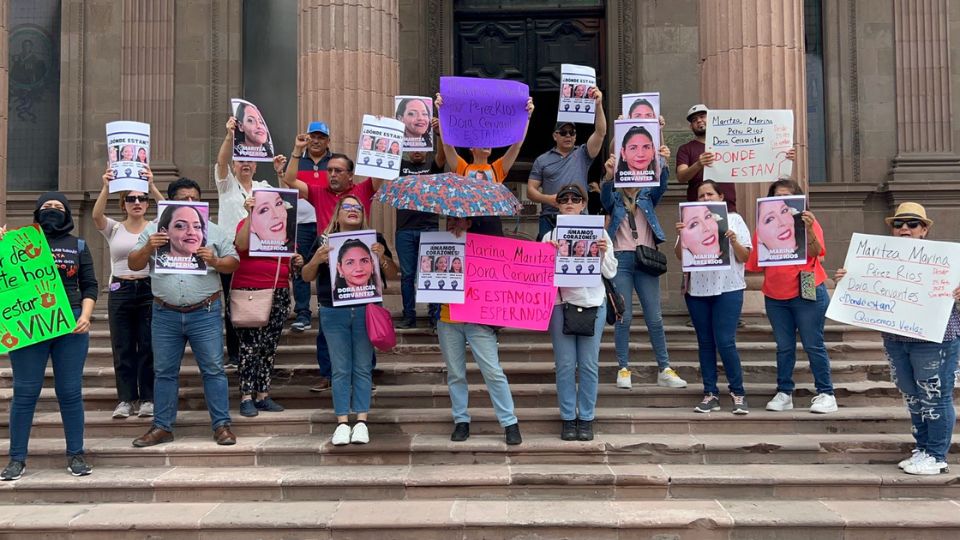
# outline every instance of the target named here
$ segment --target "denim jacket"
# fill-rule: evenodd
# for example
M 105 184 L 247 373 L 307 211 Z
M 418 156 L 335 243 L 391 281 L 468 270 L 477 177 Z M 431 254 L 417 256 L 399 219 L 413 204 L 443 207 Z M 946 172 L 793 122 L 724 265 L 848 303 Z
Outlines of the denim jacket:
M 661 167 L 660 186 L 643 188 L 638 191 L 636 198 L 636 206 L 641 209 L 652 230 L 656 245 L 664 242 L 666 237 L 655 212 L 655 208 L 668 188 L 669 170 L 665 159 L 658 156 Z M 612 238 L 616 238 L 616 232 L 627 215 L 622 193 L 614 190 L 614 180 L 602 182 L 601 193 L 601 202 L 607 214 L 611 216 L 610 223 L 606 233 Z

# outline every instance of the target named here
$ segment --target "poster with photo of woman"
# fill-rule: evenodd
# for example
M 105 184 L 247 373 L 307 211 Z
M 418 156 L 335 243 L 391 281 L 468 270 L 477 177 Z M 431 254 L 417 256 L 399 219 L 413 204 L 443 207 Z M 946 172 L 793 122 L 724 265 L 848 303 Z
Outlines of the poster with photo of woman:
M 806 208 L 806 198 L 801 194 L 792 196 L 770 197 L 757 199 L 757 221 L 756 225 L 758 265 L 762 267 L 804 264 L 807 258 L 807 248 L 806 229 L 801 217 Z
M 404 136 L 404 123 L 397 119 L 364 115 L 363 118 L 356 160 L 355 175 L 392 180 L 399 176 L 402 143 Z
M 395 118 L 404 124 L 404 133 L 401 148 L 403 152 L 414 151 L 424 151 L 428 152 L 433 150 L 433 135 L 431 122 L 433 117 L 433 102 L 431 98 L 422 96 L 395 96 Z
M 658 120 L 660 113 L 660 96 L 659 92 L 647 92 L 645 93 L 638 93 L 626 94 L 622 96 L 622 114 L 625 119 L 648 119 Z
M 298 191 L 294 189 L 284 189 L 274 188 L 266 189 L 258 188 L 253 190 L 254 206 L 248 217 L 250 221 L 249 255 L 260 257 L 293 256 L 296 252 L 296 226 Z
M 568 64 L 561 64 L 561 95 L 559 100 L 557 122 L 569 122 L 591 124 L 595 123 L 595 101 L 590 96 L 590 89 L 596 86 L 596 76 L 595 69 L 591 67 Z
M 252 103 L 238 98 L 232 98 L 231 103 L 231 111 L 236 120 L 236 128 L 234 132 L 233 161 L 249 161 L 268 162 L 272 161 L 275 154 L 271 135 L 263 116 L 258 107 Z
M 382 282 L 380 274 L 380 259 L 371 249 L 376 241 L 376 230 L 357 231 L 330 234 L 327 241 L 331 248 L 330 257 L 330 276 L 333 298 L 334 307 L 382 302 Z
M 209 203 L 201 202 L 175 201 L 159 201 L 158 209 L 157 231 L 168 234 L 168 243 L 156 249 L 155 258 L 155 269 L 158 274 L 206 274 L 208 265 L 197 255 L 197 250 L 206 245 L 209 216 Z
M 416 302 L 421 303 L 434 303 L 463 304 L 465 291 L 464 269 L 466 236 L 457 237 L 447 232 L 423 232 L 420 239 L 419 254 L 419 271 L 417 277 L 417 285 Z
M 615 121 L 615 153 L 616 157 L 615 184 L 616 188 L 633 187 L 651 187 L 658 186 L 660 182 L 660 163 L 658 158 L 659 124 L 658 120 L 633 120 L 628 119 Z
M 683 228 L 679 234 L 682 256 L 683 272 L 728 270 L 731 266 L 731 244 L 726 235 L 729 225 L 726 202 L 692 202 L 690 203 L 680 203 L 680 218 Z
M 149 164 L 150 132 L 150 125 L 145 123 L 128 121 L 114 121 L 106 124 L 106 132 L 108 163 L 115 177 L 109 182 L 109 192 L 134 191 L 148 192 L 148 182 L 142 175 L 143 168 Z
M 548 239 L 558 241 L 558 246 L 553 285 L 560 287 L 593 287 L 602 285 L 600 270 L 601 260 L 598 241 L 603 238 L 603 216 L 595 215 L 558 215 L 556 227 Z

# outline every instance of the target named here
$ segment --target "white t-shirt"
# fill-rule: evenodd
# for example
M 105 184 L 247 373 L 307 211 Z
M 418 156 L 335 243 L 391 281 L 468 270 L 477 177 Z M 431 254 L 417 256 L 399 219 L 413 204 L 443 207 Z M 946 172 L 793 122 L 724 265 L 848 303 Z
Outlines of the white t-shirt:
M 130 233 L 123 224 L 107 216 L 105 228 L 99 231 L 105 238 L 109 247 L 111 262 L 111 277 L 138 278 L 136 279 L 149 277 L 149 265 L 140 271 L 131 271 L 128 266 L 128 256 L 138 241 L 139 233 Z
M 230 242 L 234 241 L 239 222 L 247 217 L 247 212 L 244 205 L 246 198 L 252 196 L 252 192 L 245 191 L 233 173 L 232 168 L 228 167 L 225 176 L 222 180 L 218 164 L 215 164 L 215 176 L 219 199 L 217 223 L 223 230 Z M 268 182 L 252 180 L 252 188 L 268 188 L 272 187 Z
M 316 224 L 316 208 L 309 202 L 305 199 L 301 198 L 298 199 L 297 212 L 297 224 Z
M 731 249 L 731 268 L 723 271 L 712 271 L 690 272 L 688 294 L 698 297 L 713 296 L 732 291 L 745 289 L 746 285 L 744 277 L 744 263 L 739 262 Z M 747 248 L 752 248 L 751 234 L 745 222 L 739 214 L 731 212 L 728 216 L 730 227 L 737 236 L 738 243 Z

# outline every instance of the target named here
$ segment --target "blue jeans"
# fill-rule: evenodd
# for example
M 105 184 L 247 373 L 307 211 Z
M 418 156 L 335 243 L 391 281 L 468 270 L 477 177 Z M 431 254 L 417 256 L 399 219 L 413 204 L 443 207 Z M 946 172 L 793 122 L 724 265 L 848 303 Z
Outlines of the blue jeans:
M 470 344 L 472 355 L 481 370 L 499 424 L 504 427 L 517 423 L 512 396 L 507 379 L 499 362 L 497 335 L 493 327 L 470 323 L 448 323 L 440 321 L 437 326 L 438 341 L 448 370 L 447 381 L 451 401 L 454 423 L 471 422 L 468 410 L 468 386 L 466 372 L 466 344 Z
M 332 372 L 331 359 L 326 337 L 323 328 L 322 318 L 318 316 L 318 332 L 316 342 L 316 354 L 319 371 L 321 376 L 331 380 Z M 322 312 L 324 308 L 321 304 L 317 311 Z
M 563 304 L 557 304 L 554 309 L 549 325 L 555 357 L 556 383 L 558 402 L 562 421 L 579 419 L 589 421 L 594 420 L 599 378 L 599 349 L 603 330 L 606 323 L 606 303 L 599 308 L 594 328 L 594 335 L 589 337 L 563 334 Z
M 89 346 L 89 333 L 79 334 L 69 334 L 9 352 L 13 376 L 13 398 L 10 407 L 9 429 L 10 433 L 9 459 L 19 461 L 26 461 L 29 439 L 36 406 L 44 380 L 44 374 L 48 358 L 52 359 L 55 389 L 65 436 L 67 456 L 84 454 L 84 412 L 82 396 L 83 369 Z M 77 309 L 73 313 L 78 317 L 81 311 Z
M 303 280 L 299 271 L 296 271 L 293 277 L 293 291 L 295 303 L 294 310 L 297 320 L 303 322 L 310 321 L 311 317 L 310 301 L 311 291 L 311 284 Z M 307 261 L 310 255 L 310 251 L 316 239 L 317 233 L 316 223 L 297 224 L 296 251 Z
M 416 318 L 416 279 L 419 269 L 418 260 L 420 237 L 423 230 L 404 229 L 396 231 L 395 241 L 401 274 L 401 290 L 403 310 L 403 319 L 408 321 Z M 429 314 L 431 321 L 439 318 L 440 304 L 431 303 L 429 307 Z
M 945 343 L 917 342 L 905 342 L 884 338 L 884 344 L 891 370 L 891 379 L 902 393 L 911 417 L 912 433 L 916 441 L 916 447 L 940 461 L 944 460 L 949 449 L 956 420 L 956 413 L 953 402 L 953 393 L 960 346 L 960 338 Z
M 367 413 L 370 408 L 372 385 L 372 367 L 373 347 L 368 336 L 366 324 L 366 305 L 340 307 L 320 307 L 320 315 L 330 348 L 330 356 L 332 364 L 332 384 L 334 411 L 337 416 L 346 416 L 352 411 L 356 413 Z
M 154 426 L 167 431 L 172 431 L 177 415 L 180 370 L 186 343 L 189 342 L 201 373 L 205 399 L 213 431 L 221 426 L 230 424 L 228 393 L 228 383 L 223 366 L 223 329 L 222 304 L 218 299 L 207 307 L 188 313 L 180 313 L 153 303 L 152 338 L 155 378 L 154 387 L 155 409 Z
M 712 296 L 697 296 L 685 295 L 685 300 L 697 335 L 700 368 L 703 381 L 704 394 L 719 394 L 717 386 L 718 375 L 716 358 L 718 351 L 727 377 L 729 392 L 739 396 L 745 395 L 741 363 L 736 346 L 736 336 L 737 326 L 743 303 L 743 290 L 735 290 Z
M 621 369 L 629 366 L 629 357 L 630 328 L 633 314 L 633 294 L 635 290 L 642 306 L 644 319 L 650 338 L 659 370 L 669 367 L 669 359 L 662 317 L 659 278 L 636 269 L 636 253 L 632 251 L 618 251 L 615 253 L 618 263 L 618 271 L 613 281 L 619 293 L 623 296 L 625 302 L 623 318 L 615 324 L 615 344 L 617 361 Z
M 795 385 L 792 377 L 796 361 L 796 336 L 799 332 L 802 345 L 808 357 L 815 382 L 816 392 L 833 395 L 834 391 L 831 380 L 830 363 L 824 341 L 825 314 L 829 303 L 829 298 L 825 284 L 816 287 L 817 301 L 805 300 L 798 296 L 789 300 L 777 300 L 765 296 L 765 308 L 774 333 L 777 350 L 777 391 L 792 395 Z

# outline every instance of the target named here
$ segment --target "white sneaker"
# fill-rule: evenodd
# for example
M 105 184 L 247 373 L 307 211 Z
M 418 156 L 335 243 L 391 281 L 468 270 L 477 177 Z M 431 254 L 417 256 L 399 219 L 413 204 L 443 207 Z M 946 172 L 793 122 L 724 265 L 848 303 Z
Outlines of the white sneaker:
M 617 374 L 616 384 L 617 388 L 628 389 L 632 388 L 631 373 L 628 368 L 620 368 Z
M 145 401 L 140 404 L 140 408 L 138 414 L 139 417 L 143 418 L 150 417 L 154 417 L 154 403 L 149 401 Z
M 902 470 L 908 465 L 913 463 L 924 456 L 925 456 L 925 452 L 915 447 L 912 451 L 911 456 L 905 459 L 901 460 L 898 464 L 898 468 Z
M 357 422 L 352 430 L 350 441 L 353 444 L 367 444 L 369 441 L 369 436 L 368 429 L 365 422 Z
M 687 382 L 678 376 L 678 375 L 672 368 L 667 367 L 658 374 L 657 384 L 660 386 L 674 388 L 684 388 L 687 386 Z
M 933 475 L 945 472 L 949 472 L 949 465 L 944 461 L 939 461 L 931 455 L 924 454 L 913 462 L 906 465 L 903 469 L 905 473 L 913 475 Z
M 819 414 L 835 412 L 838 411 L 838 408 L 835 396 L 821 393 L 814 397 L 811 403 L 810 412 Z
M 132 404 L 129 402 L 121 401 L 116 407 L 112 415 L 114 419 L 128 418 L 132 412 Z
M 349 425 L 344 423 L 338 425 L 331 439 L 331 443 L 335 446 L 340 446 L 350 444 L 351 430 Z
M 770 411 L 784 411 L 793 409 L 793 405 L 792 396 L 783 392 L 779 392 L 766 404 L 766 409 Z

